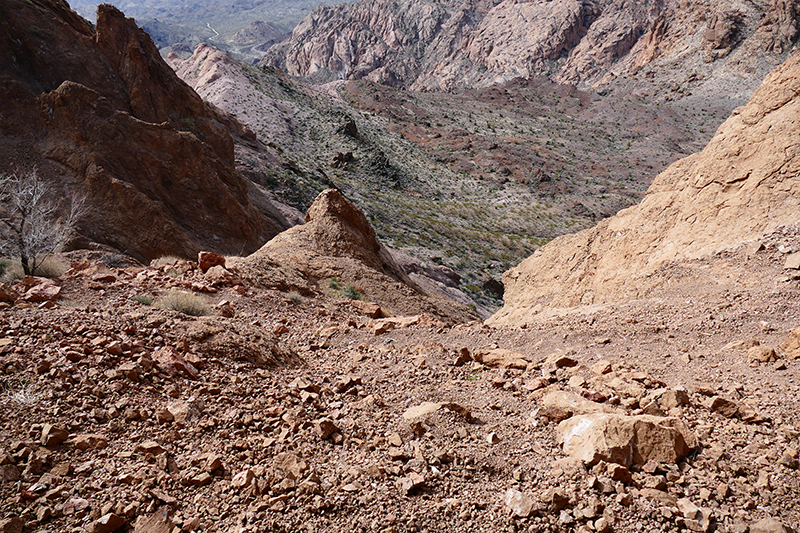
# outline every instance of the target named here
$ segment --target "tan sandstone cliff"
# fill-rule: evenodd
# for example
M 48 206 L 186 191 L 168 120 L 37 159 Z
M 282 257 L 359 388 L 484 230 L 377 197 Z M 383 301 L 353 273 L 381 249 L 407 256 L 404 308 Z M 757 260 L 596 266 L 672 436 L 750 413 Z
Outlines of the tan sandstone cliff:
M 640 204 L 623 211 L 588 230 L 556 239 L 504 275 L 505 305 L 490 321 L 495 324 L 524 322 L 526 318 L 544 309 L 615 301 L 643 296 L 663 280 L 648 277 L 667 263 L 686 261 L 737 247 L 783 225 L 796 224 L 800 218 L 800 129 L 796 126 L 800 112 L 800 54 L 796 54 L 771 73 L 746 105 L 734 111 L 703 151 L 675 163 L 657 177 Z

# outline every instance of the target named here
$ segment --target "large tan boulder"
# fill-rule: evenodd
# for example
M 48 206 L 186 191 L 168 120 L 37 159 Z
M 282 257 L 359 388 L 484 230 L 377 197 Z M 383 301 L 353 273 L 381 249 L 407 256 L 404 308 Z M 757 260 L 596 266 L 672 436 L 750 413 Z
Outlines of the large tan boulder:
M 653 289 L 666 283 L 665 278 L 651 275 L 668 263 L 688 261 L 740 246 L 782 226 L 796 223 L 800 204 L 800 181 L 796 177 L 800 171 L 800 130 L 796 125 L 800 102 L 800 54 L 795 54 L 768 76 L 746 105 L 734 111 L 702 152 L 676 162 L 656 178 L 641 203 L 599 223 L 596 227 L 556 239 L 504 274 L 505 306 L 488 321 L 495 324 L 511 324 L 523 322 L 542 309 L 604 303 L 645 296 Z
M 627 467 L 635 464 L 642 465 L 651 460 L 663 463 L 676 463 L 686 456 L 697 444 L 696 438 L 683 422 L 676 418 L 668 418 L 645 415 L 631 416 L 616 414 L 597 413 L 588 415 L 574 416 L 560 423 L 557 428 L 557 433 L 565 454 L 581 460 L 588 465 L 593 465 L 600 461 L 622 464 Z

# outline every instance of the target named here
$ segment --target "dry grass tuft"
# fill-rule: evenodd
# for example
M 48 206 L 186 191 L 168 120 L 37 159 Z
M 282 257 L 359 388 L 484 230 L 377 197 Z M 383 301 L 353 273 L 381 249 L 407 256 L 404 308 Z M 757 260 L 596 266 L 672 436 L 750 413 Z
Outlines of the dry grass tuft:
M 192 293 L 176 290 L 172 290 L 158 298 L 155 302 L 155 306 L 165 309 L 171 309 L 190 316 L 204 316 L 210 314 L 212 311 L 204 299 Z

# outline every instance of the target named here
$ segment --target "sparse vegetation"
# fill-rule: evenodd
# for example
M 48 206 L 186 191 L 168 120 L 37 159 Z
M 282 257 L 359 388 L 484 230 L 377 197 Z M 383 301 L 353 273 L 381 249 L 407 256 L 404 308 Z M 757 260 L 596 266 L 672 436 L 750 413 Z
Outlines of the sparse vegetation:
M 192 293 L 176 290 L 172 290 L 155 300 L 155 305 L 161 308 L 174 310 L 190 316 L 204 316 L 210 314 L 210 308 L 203 298 Z
M 287 299 L 291 302 L 297 305 L 301 305 L 305 301 L 303 297 L 299 292 L 295 291 L 290 291 L 287 295 Z
M 62 276 L 67 269 L 67 266 L 64 261 L 57 257 L 50 256 L 40 263 L 34 275 L 47 278 L 56 278 Z M 10 282 L 21 279 L 26 275 L 23 266 L 18 258 L 12 259 L 3 259 L 2 275 L 0 275 L 0 279 L 6 282 Z
M 9 401 L 20 406 L 29 407 L 36 405 L 41 401 L 43 394 L 31 384 L 27 384 L 16 388 L 12 386 L 6 386 L 5 394 Z
M 352 285 L 347 285 L 342 291 L 342 295 L 346 298 L 353 300 L 360 300 L 363 296 L 363 292 L 356 287 Z
M 72 236 L 76 225 L 84 210 L 84 198 L 74 196 L 65 207 L 54 200 L 55 190 L 39 177 L 37 170 L 33 169 L 24 173 L 17 172 L 7 175 L 0 175 L 0 250 L 9 256 L 18 257 L 25 275 L 38 275 L 49 257 L 58 251 Z
M 154 300 L 153 296 L 146 294 L 138 294 L 130 297 L 131 300 L 147 306 L 151 306 Z

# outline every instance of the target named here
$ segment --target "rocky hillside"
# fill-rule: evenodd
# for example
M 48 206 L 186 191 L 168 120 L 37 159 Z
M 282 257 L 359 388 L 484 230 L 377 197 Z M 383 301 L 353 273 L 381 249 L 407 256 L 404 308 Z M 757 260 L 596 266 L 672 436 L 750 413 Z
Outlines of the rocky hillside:
M 58 280 L 27 279 L 3 286 L 0 314 L 0 531 L 18 533 L 39 531 L 255 533 L 265 531 L 450 531 L 461 533 L 509 531 L 634 533 L 644 531 L 787 533 L 800 522 L 798 396 L 800 291 L 796 278 L 777 287 L 762 282 L 781 275 L 780 249 L 800 247 L 800 232 L 785 230 L 764 241 L 766 253 L 730 257 L 736 271 L 720 271 L 713 284 L 700 279 L 689 302 L 685 292 L 652 301 L 634 300 L 560 316 L 535 316 L 523 328 L 491 328 L 477 322 L 451 326 L 429 315 L 368 318 L 371 306 L 330 293 L 296 295 L 238 279 L 235 267 L 209 262 L 209 255 L 159 266 L 118 268 L 97 262 L 98 254 L 71 253 L 72 268 Z
M 236 254 L 252 251 L 290 224 L 263 194 L 235 171 L 233 132 L 241 142 L 256 143 L 252 132 L 231 116 L 206 103 L 164 63 L 151 39 L 129 19 L 111 5 L 99 8 L 96 26 L 91 26 L 58 0 L 0 1 L 0 155 L 0 172 L 27 171 L 38 166 L 38 173 L 66 197 L 73 193 L 86 196 L 88 212 L 78 225 L 82 238 L 76 245 L 110 247 L 146 261 L 164 254 L 190 256 L 207 247 Z
M 798 14 L 796 3 L 783 0 L 744 2 L 699 1 L 695 2 L 630 2 L 619 0 L 584 2 L 579 0 L 476 2 L 454 3 L 425 0 L 365 0 L 346 5 L 318 7 L 298 24 L 289 40 L 270 50 L 263 63 L 282 68 L 291 74 L 320 80 L 365 78 L 379 83 L 425 91 L 454 90 L 500 84 L 517 77 L 549 76 L 552 80 L 584 87 L 624 86 L 623 90 L 669 98 L 688 93 L 749 95 L 770 69 L 781 62 L 798 38 Z
M 381 306 L 373 311 L 377 318 L 385 314 L 411 315 L 425 312 L 449 323 L 462 323 L 476 319 L 477 315 L 465 307 L 444 299 L 432 297 L 410 279 L 403 269 L 396 263 L 389 250 L 378 241 L 374 230 L 361 212 L 337 191 L 330 189 L 322 192 L 312 205 L 305 217 L 305 222 L 278 235 L 253 254 L 234 263 L 243 278 L 259 286 L 278 289 L 285 291 L 294 290 L 304 294 L 331 291 L 349 295 L 357 300 L 363 299 Z
M 489 306 L 499 304 L 499 292 L 486 290 L 485 284 L 532 253 L 537 246 L 561 234 L 577 231 L 640 201 L 653 176 L 673 161 L 702 149 L 739 100 L 721 96 L 715 101 L 654 102 L 628 94 L 609 94 L 602 97 L 541 78 L 514 81 L 504 86 L 450 93 L 412 93 L 362 80 L 318 85 L 305 84 L 271 68 L 257 68 L 241 64 L 219 49 L 201 44 L 190 59 L 169 58 L 177 73 L 207 100 L 234 114 L 254 131 L 266 146 L 256 150 L 242 142 L 236 145 L 237 167 L 247 176 L 304 212 L 323 188 L 339 187 L 367 216 L 383 243 L 433 265 L 439 264 L 458 272 L 472 297 Z
M 641 203 L 601 222 L 592 229 L 556 239 L 504 275 L 506 306 L 491 320 L 496 323 L 519 323 L 546 308 L 605 303 L 643 297 L 679 282 L 662 271 L 704 258 L 720 256 L 723 263 L 727 254 L 747 246 L 750 254 L 760 253 L 764 246 L 758 242 L 784 227 L 797 227 L 800 204 L 800 183 L 796 178 L 800 165 L 800 158 L 796 148 L 800 139 L 795 123 L 800 103 L 800 54 L 796 54 L 770 74 L 748 103 L 734 112 L 703 151 L 673 164 L 656 178 Z M 800 256 L 788 255 L 787 265 L 794 264 Z M 780 252 L 795 254 L 798 250 L 786 248 Z
M 269 47 L 287 38 L 295 25 L 315 7 L 321 4 L 330 4 L 333 0 L 247 0 L 233 3 L 209 0 L 201 2 L 187 2 L 175 0 L 115 0 L 110 3 L 131 17 L 150 34 L 163 55 L 173 52 L 189 55 L 196 45 L 203 42 L 210 43 L 231 53 L 243 61 L 253 62 L 262 58 Z M 69 4 L 77 13 L 94 22 L 97 6 L 102 3 L 95 0 L 74 0 Z

